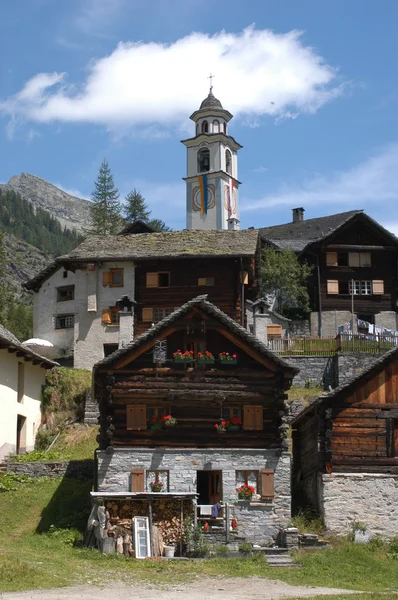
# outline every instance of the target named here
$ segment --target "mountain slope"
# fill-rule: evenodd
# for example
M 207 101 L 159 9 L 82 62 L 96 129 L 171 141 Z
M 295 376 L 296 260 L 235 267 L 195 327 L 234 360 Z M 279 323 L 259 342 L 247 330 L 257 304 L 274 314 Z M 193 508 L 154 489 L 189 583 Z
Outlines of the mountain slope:
M 0 187 L 4 189 L 9 189 L 19 193 L 22 197 L 31 202 L 34 206 L 42 208 L 58 219 L 62 226 L 71 229 L 81 230 L 89 227 L 90 221 L 90 202 L 86 200 L 75 197 L 67 193 L 50 183 L 36 176 L 25 173 L 21 173 L 23 174 L 12 176 L 7 184 L 1 184 Z
M 5 258 L 6 268 L 5 279 L 6 283 L 14 288 L 19 296 L 21 290 L 21 284 L 35 276 L 41 270 L 51 261 L 50 257 L 36 247 L 32 246 L 25 242 L 10 234 L 5 233 L 3 237 L 3 246 L 5 253 Z

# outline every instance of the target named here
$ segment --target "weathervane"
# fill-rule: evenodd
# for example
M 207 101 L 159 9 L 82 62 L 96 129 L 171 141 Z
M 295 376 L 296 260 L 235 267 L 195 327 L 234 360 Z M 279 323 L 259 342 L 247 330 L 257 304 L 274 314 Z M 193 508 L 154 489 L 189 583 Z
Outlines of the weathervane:
M 209 74 L 208 79 L 210 79 L 210 90 L 211 92 L 213 88 L 212 81 L 215 76 L 215 74 L 214 76 L 211 72 L 210 75 Z

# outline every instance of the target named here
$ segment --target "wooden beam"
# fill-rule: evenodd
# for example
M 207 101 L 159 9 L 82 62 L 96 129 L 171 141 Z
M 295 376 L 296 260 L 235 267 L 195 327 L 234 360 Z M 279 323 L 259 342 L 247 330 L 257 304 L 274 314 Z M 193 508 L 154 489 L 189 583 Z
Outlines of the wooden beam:
M 253 358 L 253 359 L 262 364 L 267 368 L 272 371 L 276 371 L 280 368 L 269 359 L 264 358 L 257 352 L 239 340 L 232 334 L 228 330 L 216 327 L 216 330 L 222 335 L 237 345 L 242 350 Z
M 172 328 L 173 329 L 168 329 L 158 335 L 145 343 L 141 345 L 119 361 L 114 365 L 113 364 L 112 369 L 118 369 L 122 368 L 134 360 L 154 346 L 157 340 L 164 339 L 173 334 L 178 329 Z M 100 369 L 100 372 L 110 372 L 105 366 Z

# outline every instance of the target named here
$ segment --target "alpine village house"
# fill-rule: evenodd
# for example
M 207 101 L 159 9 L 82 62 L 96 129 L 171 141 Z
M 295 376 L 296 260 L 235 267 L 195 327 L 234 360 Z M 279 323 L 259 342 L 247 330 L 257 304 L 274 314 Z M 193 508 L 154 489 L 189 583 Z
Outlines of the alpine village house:
M 100 409 L 99 447 L 97 451 L 92 523 L 101 523 L 96 545 L 103 550 L 116 526 L 123 533 L 134 530 L 136 557 L 155 554 L 160 531 L 164 543 L 182 547 L 186 518 L 200 524 L 206 532 L 227 542 L 238 538 L 266 545 L 273 543 L 291 518 L 290 456 L 287 438 L 288 425 L 286 395 L 297 370 L 267 348 L 267 335 L 285 332 L 289 321 L 269 310 L 260 293 L 260 262 L 262 246 L 290 247 L 315 267 L 309 286 L 312 303 L 311 330 L 320 335 L 335 334 L 338 325 L 350 318 L 350 299 L 355 294 L 356 307 L 361 317 L 396 328 L 396 238 L 360 211 L 304 221 L 302 209 L 294 209 L 294 223 L 261 229 L 239 230 L 238 142 L 227 132 L 231 115 L 214 96 L 211 88 L 208 96 L 191 116 L 195 124 L 195 136 L 182 142 L 187 148 L 186 202 L 187 230 L 157 233 L 141 223 L 133 224 L 116 236 L 90 236 L 72 252 L 58 258 L 25 286 L 34 293 L 34 336 L 51 341 L 57 354 L 73 355 L 74 367 L 93 369 L 93 392 Z

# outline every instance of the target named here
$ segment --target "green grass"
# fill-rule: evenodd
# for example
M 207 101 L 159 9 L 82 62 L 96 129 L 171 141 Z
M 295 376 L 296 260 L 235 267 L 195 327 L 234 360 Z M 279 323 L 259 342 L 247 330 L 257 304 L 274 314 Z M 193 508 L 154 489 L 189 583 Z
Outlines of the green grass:
M 392 591 L 398 591 L 398 558 L 388 552 L 388 547 L 384 544 L 369 546 L 355 545 L 344 540 L 330 548 L 320 551 L 300 551 L 294 554 L 294 559 L 301 563 L 301 569 L 271 569 L 261 555 L 243 559 L 224 559 L 219 556 L 210 560 L 184 561 L 137 561 L 114 555 L 103 555 L 96 551 L 74 546 L 81 540 L 89 510 L 89 492 L 92 482 L 67 479 L 44 479 L 13 480 L 11 490 L 0 494 L 0 512 L 3 516 L 0 532 L 0 591 L 21 591 L 40 587 L 49 588 L 90 582 L 97 584 L 127 583 L 140 579 L 160 586 L 190 581 L 198 577 L 249 577 L 254 576 L 279 579 L 291 584 L 321 586 L 381 592 L 391 590 L 385 598 L 393 598 Z M 370 594 L 362 599 L 373 598 Z
M 366 593 L 358 595 L 347 594 L 337 595 L 330 596 L 330 595 L 313 596 L 310 598 L 293 598 L 290 600 L 356 600 L 391 600 L 394 598 L 398 598 L 394 593 L 389 592 L 387 593 Z
M 53 462 L 69 460 L 76 460 L 93 459 L 94 452 L 98 445 L 96 438 L 98 434 L 98 427 L 89 427 L 84 425 L 76 424 L 65 429 L 49 452 L 42 450 L 37 450 L 21 455 L 16 456 L 12 458 L 12 462 Z

